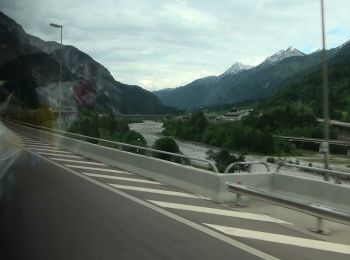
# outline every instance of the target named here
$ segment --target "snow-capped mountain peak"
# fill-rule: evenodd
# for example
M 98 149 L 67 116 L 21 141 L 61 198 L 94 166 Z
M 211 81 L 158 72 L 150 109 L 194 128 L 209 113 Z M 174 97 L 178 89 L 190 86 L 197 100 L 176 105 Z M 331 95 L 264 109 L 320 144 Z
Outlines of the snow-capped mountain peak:
M 262 64 L 274 64 L 279 62 L 287 58 L 297 56 L 305 56 L 306 54 L 291 46 L 285 50 L 281 50 L 270 56 L 265 59 Z
M 242 71 L 247 70 L 252 68 L 253 66 L 243 64 L 239 62 L 237 62 L 235 63 L 222 74 L 220 76 L 230 75 L 234 75 Z

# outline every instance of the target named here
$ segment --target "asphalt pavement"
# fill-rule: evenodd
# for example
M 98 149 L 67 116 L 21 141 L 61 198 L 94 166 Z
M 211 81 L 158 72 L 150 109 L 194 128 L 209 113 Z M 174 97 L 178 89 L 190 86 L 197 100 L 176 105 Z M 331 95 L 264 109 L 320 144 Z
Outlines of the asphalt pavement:
M 16 159 L 1 180 L 5 185 L 5 192 L 1 202 L 1 247 L 3 259 L 234 259 L 350 259 L 350 245 L 323 241 L 308 233 L 295 230 L 292 223 L 266 215 L 250 213 L 223 205 L 172 186 L 163 184 L 126 171 L 91 160 L 53 146 L 42 140 L 7 130 L 0 134 L 2 149 L 15 149 L 19 151 Z

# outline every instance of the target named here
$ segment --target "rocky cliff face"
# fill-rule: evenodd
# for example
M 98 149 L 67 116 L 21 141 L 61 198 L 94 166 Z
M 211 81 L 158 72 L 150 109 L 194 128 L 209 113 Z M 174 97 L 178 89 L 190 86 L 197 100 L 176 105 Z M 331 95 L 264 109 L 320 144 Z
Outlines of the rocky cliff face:
M 29 107 L 34 107 L 40 104 L 52 107 L 57 107 L 58 103 L 59 75 L 59 64 L 62 60 L 62 83 L 63 97 L 62 104 L 66 107 L 76 107 L 73 88 L 76 83 L 82 80 L 89 80 L 96 86 L 96 103 L 94 108 L 102 112 L 112 111 L 116 113 L 128 114 L 129 113 L 151 114 L 168 113 L 174 109 L 164 106 L 160 100 L 151 93 L 137 86 L 132 86 L 121 83 L 115 80 L 107 69 L 88 55 L 73 46 L 61 45 L 55 42 L 46 42 L 37 37 L 27 34 L 20 25 L 4 14 L 0 12 L 0 52 L 1 56 L 0 61 L 0 80 L 7 82 L 5 89 L 9 92 L 15 91 L 24 104 Z

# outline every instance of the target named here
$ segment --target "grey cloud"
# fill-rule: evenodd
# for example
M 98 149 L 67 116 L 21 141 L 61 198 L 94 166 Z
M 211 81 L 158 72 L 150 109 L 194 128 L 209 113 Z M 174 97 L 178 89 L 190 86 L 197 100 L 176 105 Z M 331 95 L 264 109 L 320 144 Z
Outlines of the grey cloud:
M 107 67 L 116 78 L 131 84 L 139 84 L 148 89 L 154 89 L 178 86 L 202 76 L 222 73 L 232 64 L 237 61 L 256 64 L 272 53 L 291 45 L 304 51 L 312 51 L 320 47 L 320 25 L 319 0 L 258 0 L 246 1 L 222 0 L 218 1 L 206 0 L 142 0 L 137 1 L 123 0 L 73 0 L 1 0 L 0 8 L 22 25 L 27 32 L 48 40 L 59 40 L 58 32 L 48 26 L 49 21 L 64 24 L 64 43 L 76 46 Z M 350 0 L 326 0 L 326 25 L 329 32 L 327 40 L 328 46 L 334 47 L 344 42 L 350 38 L 348 27 L 349 21 Z M 334 28 L 341 28 L 335 33 Z

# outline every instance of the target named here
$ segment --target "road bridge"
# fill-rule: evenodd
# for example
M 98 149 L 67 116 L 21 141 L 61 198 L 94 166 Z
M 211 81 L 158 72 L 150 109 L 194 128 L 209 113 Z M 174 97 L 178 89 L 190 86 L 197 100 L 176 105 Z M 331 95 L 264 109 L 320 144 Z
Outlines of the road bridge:
M 322 237 L 300 230 L 291 222 L 265 214 L 249 212 L 245 209 L 232 208 L 229 204 L 219 204 L 208 198 L 159 180 L 147 178 L 127 169 L 109 165 L 103 161 L 92 159 L 55 145 L 40 136 L 29 136 L 13 125 L 7 126 L 2 125 L 0 137 L 2 154 L 9 154 L 16 158 L 6 172 L 2 173 L 1 182 L 5 190 L 2 200 L 2 212 L 1 252 L 5 252 L 3 259 L 216 259 L 348 259 L 350 254 L 350 242 L 327 241 Z M 8 163 L 6 155 L 1 163 Z
M 312 138 L 303 137 L 287 136 L 276 135 L 274 136 L 288 141 L 291 142 L 310 143 L 319 144 L 321 145 L 324 141 L 324 139 Z M 329 144 L 331 145 L 340 146 L 346 147 L 347 155 L 348 156 L 350 156 L 350 140 L 329 140 Z

